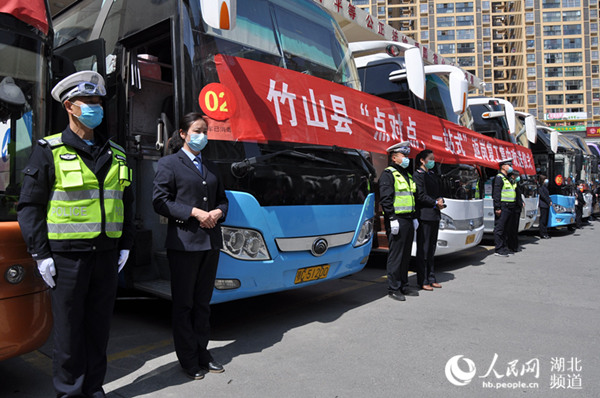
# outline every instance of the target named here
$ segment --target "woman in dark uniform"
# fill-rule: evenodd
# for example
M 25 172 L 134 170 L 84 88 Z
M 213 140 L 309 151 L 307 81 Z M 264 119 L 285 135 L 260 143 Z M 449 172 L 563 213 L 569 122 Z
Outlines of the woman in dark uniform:
M 444 202 L 441 196 L 441 182 L 439 177 L 433 170 L 435 163 L 433 151 L 425 149 L 416 155 L 415 162 L 419 167 L 414 174 L 413 178 L 416 186 L 416 208 L 419 227 L 417 230 L 417 283 L 423 290 L 431 291 L 435 288 L 442 288 L 441 284 L 437 283 L 434 271 L 434 258 L 441 216 L 440 210 L 444 207 Z
M 201 152 L 207 143 L 207 124 L 200 113 L 191 113 L 184 116 L 180 123 L 180 129 L 171 140 L 171 147 L 182 147 L 175 153 L 159 160 L 154 181 L 153 204 L 156 213 L 169 218 L 166 245 L 171 275 L 171 286 L 173 306 L 173 331 L 176 354 L 183 369 L 189 377 L 196 380 L 202 379 L 206 371 L 217 373 L 223 372 L 223 367 L 213 359 L 207 348 L 210 331 L 209 319 L 210 313 L 209 303 L 212 297 L 222 239 L 220 225 L 225 218 L 228 208 L 228 201 L 216 165 L 201 156 Z
M 548 186 L 548 178 L 544 175 L 538 175 L 539 189 L 539 206 L 540 214 L 538 222 L 540 235 L 540 238 L 545 239 L 549 239 L 547 227 L 549 215 L 549 210 L 552 203 L 549 193 Z

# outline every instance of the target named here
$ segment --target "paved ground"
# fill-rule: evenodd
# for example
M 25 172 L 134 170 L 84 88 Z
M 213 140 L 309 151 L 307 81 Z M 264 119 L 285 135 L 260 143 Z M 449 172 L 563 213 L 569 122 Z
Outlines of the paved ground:
M 350 277 L 297 290 L 214 306 L 212 353 L 226 368 L 225 374 L 208 374 L 202 381 L 191 381 L 181 373 L 172 346 L 169 303 L 155 299 L 121 299 L 117 303 L 109 351 L 109 369 L 105 386 L 110 397 L 487 397 L 600 397 L 600 296 L 597 286 L 600 279 L 600 221 L 575 233 L 556 232 L 551 240 L 539 240 L 532 235 L 521 236 L 524 251 L 507 259 L 494 256 L 490 240 L 464 253 L 438 259 L 438 277 L 444 288 L 431 292 L 425 292 L 402 303 L 386 298 L 384 256 L 373 257 L 365 270 Z M 50 348 L 48 344 L 39 351 L 0 363 L 0 397 L 52 397 Z M 445 370 L 450 359 L 458 355 L 465 356 L 448 365 L 449 375 L 457 382 L 473 379 L 467 386 L 454 386 L 447 377 Z M 497 383 L 507 383 L 511 388 L 491 389 Z

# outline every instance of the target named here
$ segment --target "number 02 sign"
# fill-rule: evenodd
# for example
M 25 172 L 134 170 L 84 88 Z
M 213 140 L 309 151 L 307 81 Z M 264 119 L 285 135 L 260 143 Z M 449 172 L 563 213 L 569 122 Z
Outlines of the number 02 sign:
M 203 88 L 199 96 L 199 105 L 206 115 L 211 118 L 217 120 L 227 120 L 234 115 L 236 106 L 234 97 L 231 91 L 221 83 L 210 83 Z

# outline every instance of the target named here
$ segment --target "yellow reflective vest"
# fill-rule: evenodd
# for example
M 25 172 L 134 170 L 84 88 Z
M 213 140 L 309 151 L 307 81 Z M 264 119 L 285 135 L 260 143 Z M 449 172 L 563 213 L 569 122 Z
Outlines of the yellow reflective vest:
M 516 200 L 516 183 L 513 184 L 510 180 L 503 175 L 502 176 L 503 184 L 501 192 L 501 202 L 515 202 Z
M 131 184 L 132 176 L 132 170 L 127 166 L 125 153 L 122 147 L 111 141 L 112 162 L 101 187 L 96 176 L 86 165 L 74 149 L 63 144 L 60 133 L 43 139 L 51 146 L 55 170 L 55 181 L 51 190 L 47 210 L 47 216 L 48 238 L 54 240 L 77 239 L 91 239 L 99 236 L 103 230 L 109 238 L 119 238 L 122 234 L 124 215 L 123 193 L 125 188 Z
M 385 169 L 391 171 L 394 177 L 394 189 L 395 193 L 394 202 L 394 210 L 395 214 L 411 213 L 415 211 L 415 198 L 416 186 L 411 176 L 408 172 L 408 180 L 397 170 L 393 167 L 390 166 Z

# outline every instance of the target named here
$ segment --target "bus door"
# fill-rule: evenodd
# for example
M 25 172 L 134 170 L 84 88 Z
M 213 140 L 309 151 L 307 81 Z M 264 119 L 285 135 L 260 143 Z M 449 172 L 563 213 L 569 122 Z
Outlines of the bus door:
M 162 247 L 165 239 L 167 219 L 156 214 L 152 205 L 152 189 L 157 160 L 169 153 L 169 139 L 177 125 L 179 107 L 176 92 L 177 75 L 174 71 L 175 66 L 173 24 L 169 19 L 158 24 L 120 40 L 121 52 L 120 73 L 121 81 L 115 83 L 120 94 L 117 113 L 121 113 L 116 120 L 123 130 L 125 146 L 130 165 L 134 170 L 135 192 L 135 218 L 137 227 L 135 244 L 129 264 L 125 269 L 125 281 L 127 286 L 150 292 L 161 297 L 170 298 L 170 277 L 165 250 L 156 251 L 154 247 Z

